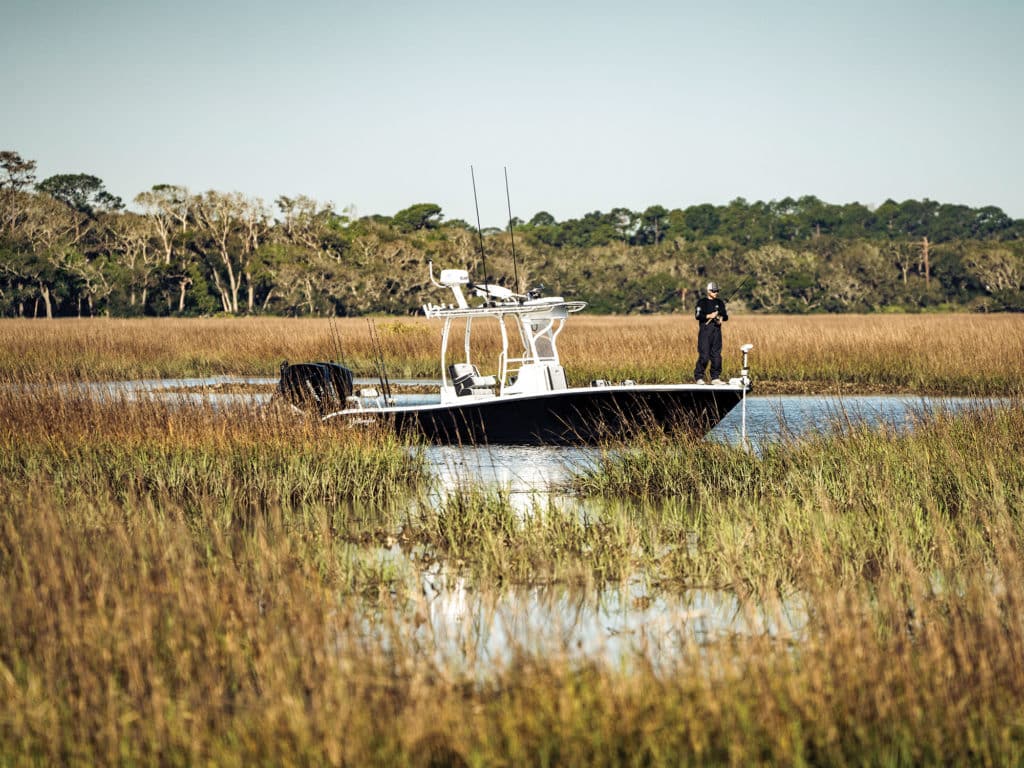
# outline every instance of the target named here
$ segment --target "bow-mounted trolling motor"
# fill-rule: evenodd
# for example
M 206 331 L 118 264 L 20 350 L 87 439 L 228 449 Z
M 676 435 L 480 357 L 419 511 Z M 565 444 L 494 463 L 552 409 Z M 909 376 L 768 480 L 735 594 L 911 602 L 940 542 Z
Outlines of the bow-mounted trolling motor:
M 746 401 L 748 392 L 752 383 L 749 374 L 749 365 L 748 358 L 749 354 L 753 348 L 753 344 L 749 343 L 745 343 L 740 348 L 742 355 L 742 362 L 740 382 L 743 388 L 741 403 L 741 443 L 744 448 L 749 450 L 750 446 L 748 439 L 747 428 L 747 412 Z

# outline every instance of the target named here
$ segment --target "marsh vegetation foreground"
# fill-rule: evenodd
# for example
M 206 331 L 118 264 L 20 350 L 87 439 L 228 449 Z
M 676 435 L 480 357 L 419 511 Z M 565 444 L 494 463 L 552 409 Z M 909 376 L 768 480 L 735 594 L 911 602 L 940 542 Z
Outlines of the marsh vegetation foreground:
M 563 489 L 586 506 L 541 497 L 525 508 L 494 487 L 458 483 L 437 494 L 422 452 L 385 434 L 351 435 L 248 405 L 183 408 L 152 399 L 122 404 L 39 382 L 77 378 L 66 366 L 82 347 L 70 322 L 44 344 L 4 343 L 7 384 L 0 392 L 0 670 L 0 763 L 512 765 L 851 764 L 1019 763 L 1024 756 L 1024 408 L 1013 388 L 996 404 L 971 410 L 923 412 L 906 428 L 841 421 L 746 452 L 732 445 L 656 435 L 603 451 Z M 168 371 L 191 353 L 153 336 L 102 338 L 114 325 L 89 323 L 100 367 L 129 379 Z M 644 619 L 625 633 L 583 643 L 578 626 L 541 626 L 530 617 L 538 600 L 583 605 L 610 595 Z M 1019 380 L 1020 358 L 981 370 L 966 349 L 928 352 L 950 362 L 947 381 L 971 381 L 970 394 L 998 392 L 998 377 Z M 708 613 L 724 603 L 741 618 L 725 632 L 704 633 Z M 481 658 L 479 636 L 485 626 L 501 628 L 504 651 Z M 1013 323 L 999 327 L 1008 348 L 1021 341 Z M 215 333 L 226 364 L 239 352 Z M 187 373 L 210 376 L 210 366 L 196 363 Z

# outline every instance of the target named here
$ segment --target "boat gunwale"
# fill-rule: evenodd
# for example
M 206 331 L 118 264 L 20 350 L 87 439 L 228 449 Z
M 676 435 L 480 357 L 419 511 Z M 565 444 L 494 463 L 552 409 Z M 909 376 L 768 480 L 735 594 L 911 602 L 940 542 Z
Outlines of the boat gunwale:
M 533 393 L 516 393 L 504 395 L 479 396 L 467 395 L 454 402 L 427 403 L 403 406 L 389 405 L 380 406 L 372 405 L 360 408 L 343 409 L 326 414 L 322 417 L 324 421 L 338 417 L 362 414 L 386 414 L 461 409 L 494 403 L 517 402 L 550 398 L 563 398 L 567 395 L 581 393 L 595 394 L 614 393 L 653 393 L 688 392 L 738 392 L 742 396 L 744 392 L 749 392 L 752 387 L 737 383 L 725 382 L 721 384 L 653 384 L 631 385 L 622 384 L 614 385 L 577 387 Z

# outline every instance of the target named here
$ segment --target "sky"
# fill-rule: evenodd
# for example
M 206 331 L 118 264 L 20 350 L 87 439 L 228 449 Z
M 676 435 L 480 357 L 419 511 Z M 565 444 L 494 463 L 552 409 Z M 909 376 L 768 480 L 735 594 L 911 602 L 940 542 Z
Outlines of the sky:
M 1015 218 L 1024 218 L 1024 3 L 1019 0 L 909 0 L 811 1 L 686 0 L 462 2 L 203 0 L 0 0 L 0 147 L 37 162 L 37 179 L 60 173 L 92 173 L 125 202 L 157 183 L 179 184 L 193 191 L 238 191 L 266 201 L 303 194 L 362 215 L 391 214 L 421 201 L 440 205 L 446 218 L 476 223 L 471 166 L 483 227 L 506 227 L 509 209 L 522 220 L 544 210 L 560 221 L 622 206 L 632 210 L 814 195 L 828 202 L 878 205 L 890 198 L 999 207 Z

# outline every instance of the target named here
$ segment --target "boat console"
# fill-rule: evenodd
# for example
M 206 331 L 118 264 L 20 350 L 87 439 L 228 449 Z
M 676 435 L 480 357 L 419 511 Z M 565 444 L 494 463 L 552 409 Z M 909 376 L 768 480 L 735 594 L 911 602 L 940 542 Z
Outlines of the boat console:
M 435 279 L 432 262 L 428 267 L 431 284 L 452 291 L 454 304 L 424 304 L 423 309 L 425 317 L 443 319 L 441 351 L 441 402 L 446 403 L 469 397 L 489 397 L 518 394 L 536 394 L 567 389 L 565 373 L 559 358 L 557 339 L 569 314 L 581 311 L 587 305 L 581 301 L 567 301 L 560 297 L 542 297 L 536 288 L 523 296 L 497 284 L 473 284 L 466 269 L 444 269 Z M 481 376 L 473 360 L 472 332 L 475 320 L 496 320 L 500 330 L 502 346 L 493 375 Z M 465 323 L 460 361 L 448 363 L 449 345 L 454 321 Z M 481 305 L 470 305 L 464 287 L 475 298 L 484 299 Z

